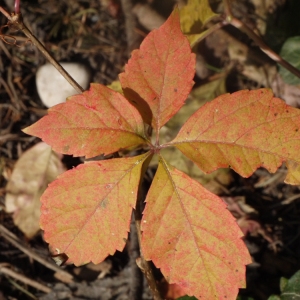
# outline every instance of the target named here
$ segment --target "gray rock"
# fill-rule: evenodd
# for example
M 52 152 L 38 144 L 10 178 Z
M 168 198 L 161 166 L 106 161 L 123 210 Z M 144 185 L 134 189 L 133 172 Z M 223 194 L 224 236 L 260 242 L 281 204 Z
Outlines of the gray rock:
M 41 99 L 45 106 L 51 107 L 57 104 L 65 102 L 66 98 L 73 95 L 78 94 L 78 93 L 66 80 L 51 64 L 45 64 L 38 69 L 36 76 L 36 84 L 38 93 Z M 87 67 L 81 64 L 77 63 L 61 63 L 64 69 L 85 89 L 88 87 L 90 78 L 90 73 Z

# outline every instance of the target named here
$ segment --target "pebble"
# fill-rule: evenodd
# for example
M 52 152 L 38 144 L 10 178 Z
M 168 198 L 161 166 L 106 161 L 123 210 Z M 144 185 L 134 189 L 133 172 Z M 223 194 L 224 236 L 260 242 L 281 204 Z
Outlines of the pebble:
M 78 93 L 55 68 L 51 64 L 47 63 L 39 68 L 36 75 L 36 84 L 38 93 L 40 98 L 45 106 L 49 108 L 57 104 L 65 102 L 67 97 L 74 95 Z M 83 89 L 87 89 L 89 85 L 90 75 L 89 69 L 85 66 L 78 63 L 74 63 L 60 63 L 63 67 L 78 83 Z

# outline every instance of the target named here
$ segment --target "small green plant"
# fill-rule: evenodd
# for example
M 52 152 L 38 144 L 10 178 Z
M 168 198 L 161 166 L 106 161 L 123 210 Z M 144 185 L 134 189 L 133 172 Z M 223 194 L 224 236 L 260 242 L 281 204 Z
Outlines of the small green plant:
M 40 224 L 45 233 L 44 237 L 57 254 L 66 253 L 68 260 L 78 266 L 90 262 L 98 263 L 117 250 L 122 251 L 127 239 L 132 211 L 135 211 L 142 256 L 147 261 L 152 260 L 156 267 L 160 268 L 167 281 L 179 285 L 186 294 L 201 299 L 236 299 L 239 287 L 245 287 L 245 266 L 252 260 L 241 238 L 243 234 L 221 199 L 207 190 L 199 183 L 169 164 L 163 156 L 163 150 L 169 147 L 177 148 L 198 166 L 204 172 L 208 173 L 220 168 L 230 167 L 242 176 L 250 176 L 257 168 L 264 167 L 274 173 L 285 161 L 288 171 L 286 182 L 292 184 L 300 184 L 300 111 L 285 104 L 281 99 L 275 98 L 270 90 L 264 89 L 250 91 L 246 90 L 220 96 L 196 111 L 182 127 L 174 140 L 164 144 L 160 144 L 159 131 L 182 107 L 193 85 L 195 58 L 188 41 L 181 31 L 178 13 L 176 9 L 162 27 L 151 32 L 143 42 L 139 50 L 135 50 L 120 78 L 124 96 L 100 84 L 91 84 L 90 90 L 69 98 L 66 103 L 57 105 L 49 109 L 49 114 L 23 132 L 40 137 L 58 152 L 91 158 L 101 154 L 111 154 L 126 149 L 129 154 L 116 158 L 98 161 L 89 161 L 59 176 L 48 188 L 41 198 L 42 204 Z M 138 193 L 145 170 L 154 155 L 159 156 L 158 168 L 146 198 L 146 205 L 141 219 Z M 130 151 L 135 149 L 147 149 L 134 157 Z M 152 140 L 150 132 L 155 136 Z
M 292 300 L 299 299 L 300 297 L 300 271 L 297 271 L 290 279 L 282 278 L 281 277 L 280 284 L 280 288 L 281 294 L 280 296 L 274 295 L 270 296 L 267 300 Z

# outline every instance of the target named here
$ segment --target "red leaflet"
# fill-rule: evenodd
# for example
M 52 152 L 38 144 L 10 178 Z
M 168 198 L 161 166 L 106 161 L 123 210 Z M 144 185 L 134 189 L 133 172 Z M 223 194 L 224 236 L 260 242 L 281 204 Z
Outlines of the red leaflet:
M 162 159 L 146 199 L 147 204 L 142 221 L 142 229 L 143 233 L 142 248 L 145 258 L 152 261 L 162 272 L 169 283 L 175 283 L 181 286 L 188 295 L 193 295 L 200 299 L 209 299 L 213 300 L 224 299 L 235 300 L 239 287 L 245 287 L 245 264 L 251 263 L 251 258 L 245 245 L 241 239 L 242 233 L 233 217 L 226 208 L 226 204 L 219 198 L 205 189 L 197 182 L 185 174 L 168 165 Z
M 156 132 L 182 107 L 192 87 L 195 67 L 195 56 L 191 51 L 189 43 L 180 30 L 179 14 L 176 9 L 166 22 L 157 30 L 153 30 L 142 43 L 140 49 L 132 51 L 132 56 L 125 68 L 125 72 L 120 75 L 120 79 L 125 95 L 139 110 L 145 122 L 152 125 Z
M 130 148 L 146 142 L 143 122 L 140 115 L 134 107 L 120 94 L 100 84 L 91 84 L 90 90 L 78 95 L 70 97 L 66 103 L 57 105 L 49 109 L 49 114 L 44 117 L 33 125 L 23 130 L 25 133 L 35 135 L 53 147 L 55 151 L 76 156 L 85 156 L 88 158 L 102 154 L 107 154 L 115 152 L 122 148 Z
M 96 264 L 104 260 L 109 254 L 113 255 L 116 250 L 122 251 L 127 239 L 131 217 L 132 210 L 135 206 L 142 166 L 149 153 L 137 157 L 108 160 L 86 163 L 66 172 L 50 185 L 41 198 L 42 206 L 42 213 L 40 221 L 41 227 L 45 232 L 44 239 L 59 253 L 66 253 L 71 261 L 78 266 L 91 261 Z
M 259 167 L 264 167 L 273 173 L 285 160 L 289 169 L 286 182 L 293 184 L 300 184 L 300 172 L 299 168 L 300 158 L 300 110 L 286 105 L 281 99 L 275 98 L 270 90 L 261 89 L 250 91 L 245 90 L 230 94 L 222 95 L 199 109 L 184 125 L 176 137 L 170 144 L 174 145 L 193 161 L 205 172 L 211 172 L 219 168 L 230 167 L 244 177 L 248 177 Z

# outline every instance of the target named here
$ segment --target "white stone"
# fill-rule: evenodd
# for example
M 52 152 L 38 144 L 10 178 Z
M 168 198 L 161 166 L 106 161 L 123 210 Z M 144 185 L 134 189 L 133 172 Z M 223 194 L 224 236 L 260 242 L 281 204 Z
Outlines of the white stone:
M 57 69 L 50 64 L 47 63 L 39 68 L 36 75 L 36 84 L 38 93 L 41 99 L 45 106 L 51 107 L 57 104 L 65 102 L 67 97 L 74 95 L 78 93 L 70 84 L 57 70 Z M 60 63 L 63 67 L 76 81 L 83 89 L 87 89 L 89 84 L 90 77 L 90 73 L 87 67 L 81 64 L 77 63 Z

